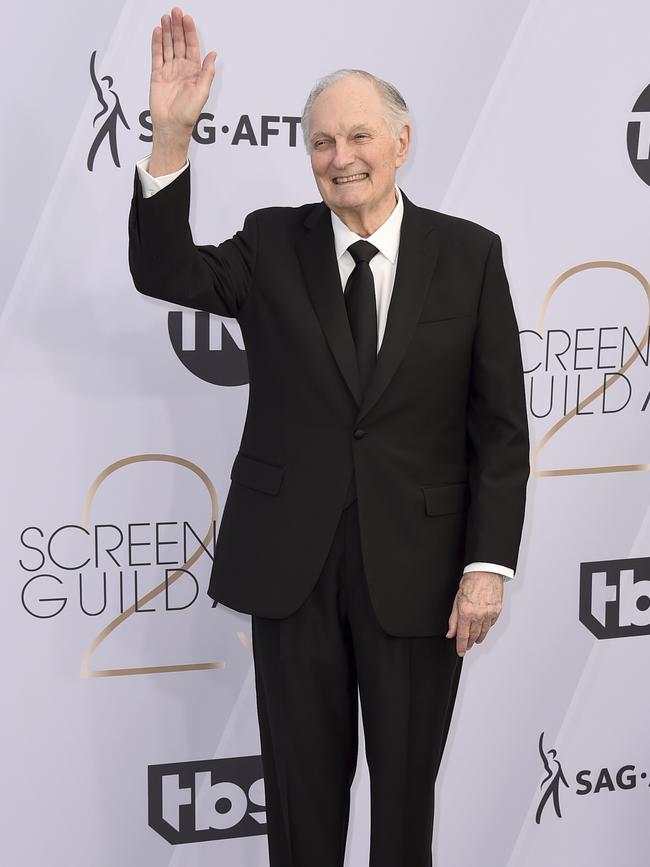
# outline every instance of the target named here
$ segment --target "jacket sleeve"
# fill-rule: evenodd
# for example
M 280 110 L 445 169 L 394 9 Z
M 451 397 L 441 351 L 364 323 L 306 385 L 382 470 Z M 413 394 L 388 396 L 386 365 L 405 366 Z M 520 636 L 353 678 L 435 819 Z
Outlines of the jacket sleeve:
M 467 412 L 467 440 L 470 494 L 465 552 L 465 562 L 482 560 L 503 564 L 515 570 L 523 525 L 527 482 L 529 475 L 529 440 L 522 361 L 518 327 L 503 263 L 501 241 L 498 235 L 494 235 L 486 260 L 472 352 L 472 362 Z
M 143 294 L 180 305 L 221 315 L 236 318 L 248 297 L 252 286 L 258 246 L 257 218 L 255 212 L 247 216 L 242 229 L 231 238 L 218 245 L 195 245 L 189 223 L 190 189 L 190 172 L 189 167 L 171 183 L 149 198 L 144 198 L 136 168 L 128 223 L 129 241 L 129 266 L 136 289 Z

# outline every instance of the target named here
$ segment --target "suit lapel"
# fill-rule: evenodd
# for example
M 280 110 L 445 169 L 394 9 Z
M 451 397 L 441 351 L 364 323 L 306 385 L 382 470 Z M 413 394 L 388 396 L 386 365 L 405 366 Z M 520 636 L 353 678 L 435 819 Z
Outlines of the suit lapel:
M 396 275 L 383 338 L 376 364 L 365 394 L 361 395 L 360 383 L 354 344 L 346 311 L 335 252 L 330 210 L 322 203 L 318 204 L 305 220 L 307 232 L 297 245 L 297 252 L 311 300 L 335 360 L 359 408 L 357 423 L 365 417 L 381 396 L 397 369 L 407 349 L 417 323 L 434 271 L 438 255 L 438 239 L 430 213 L 413 205 L 402 192 L 404 207 Z
M 418 208 L 409 201 L 402 191 L 404 210 L 395 280 L 387 317 L 386 326 L 375 368 L 362 401 L 357 418 L 357 422 L 365 417 L 381 396 L 397 369 L 409 345 L 428 291 L 438 257 L 439 239 L 435 231 L 432 217 L 426 210 Z
M 338 366 L 357 404 L 361 403 L 361 390 L 354 343 L 347 314 L 335 252 L 330 210 L 322 203 L 312 210 L 305 222 L 308 231 L 298 244 L 297 251 L 311 300 L 330 348 Z

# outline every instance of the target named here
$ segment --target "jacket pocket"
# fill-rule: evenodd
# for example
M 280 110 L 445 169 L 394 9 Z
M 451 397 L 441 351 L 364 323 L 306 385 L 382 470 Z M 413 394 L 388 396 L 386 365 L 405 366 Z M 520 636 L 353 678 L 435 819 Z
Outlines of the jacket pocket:
M 269 494 L 277 494 L 280 488 L 285 469 L 284 467 L 251 457 L 239 452 L 233 463 L 230 476 L 231 480 L 250 488 Z
M 430 324 L 438 322 L 444 322 L 461 319 L 472 318 L 474 314 L 459 314 L 455 315 L 450 315 L 441 317 L 427 318 L 423 318 L 417 321 L 417 325 L 421 325 Z
M 441 515 L 462 512 L 466 507 L 468 500 L 469 490 L 467 481 L 444 485 L 422 486 L 425 503 L 425 510 L 427 515 Z

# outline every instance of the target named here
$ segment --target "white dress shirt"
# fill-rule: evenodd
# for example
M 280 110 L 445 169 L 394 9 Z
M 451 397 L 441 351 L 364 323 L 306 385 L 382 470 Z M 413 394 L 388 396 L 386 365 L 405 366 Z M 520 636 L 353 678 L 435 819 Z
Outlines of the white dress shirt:
M 331 217 L 334 236 L 335 250 L 343 291 L 355 264 L 352 255 L 347 251 L 350 245 L 359 240 L 365 240 L 374 245 L 380 251 L 369 261 L 375 284 L 378 336 L 377 351 L 379 351 L 385 330 L 388 312 L 394 284 L 403 214 L 403 202 L 400 190 L 396 185 L 396 205 L 390 215 L 376 231 L 366 238 L 362 238 L 347 227 L 332 210 Z M 135 163 L 145 199 L 153 195 L 175 179 L 190 165 L 188 160 L 180 170 L 155 178 L 147 172 L 150 155 Z M 463 572 L 474 571 L 487 571 L 501 574 L 504 580 L 510 580 L 514 575 L 514 569 L 497 564 L 485 562 L 472 562 L 464 567 Z

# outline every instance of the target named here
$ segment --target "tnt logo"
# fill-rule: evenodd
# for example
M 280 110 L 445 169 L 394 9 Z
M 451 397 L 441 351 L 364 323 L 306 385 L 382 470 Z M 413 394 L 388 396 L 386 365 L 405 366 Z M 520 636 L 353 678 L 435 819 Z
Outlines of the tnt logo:
M 580 569 L 580 621 L 599 639 L 650 634 L 650 557 L 642 558 L 582 563 Z
M 245 756 L 183 763 L 153 765 L 148 767 L 148 825 L 171 844 L 175 844 L 260 835 L 266 833 L 265 796 L 261 756 Z
M 630 160 L 637 174 L 646 184 L 650 185 L 650 85 L 648 85 L 641 94 L 633 107 L 627 128 L 627 147 Z
M 201 379 L 210 383 L 225 386 L 238 386 L 248 383 L 249 375 L 247 358 L 241 335 L 230 331 L 233 326 L 228 325 L 205 311 L 169 311 L 168 316 L 168 333 L 173 348 L 178 358 L 189 371 Z

